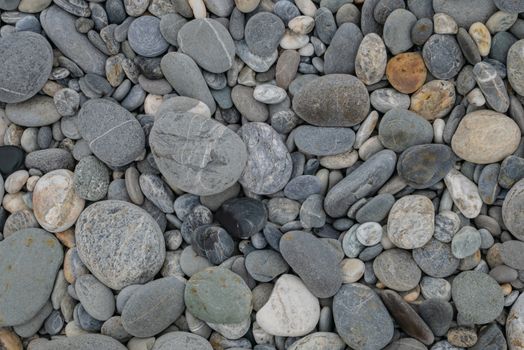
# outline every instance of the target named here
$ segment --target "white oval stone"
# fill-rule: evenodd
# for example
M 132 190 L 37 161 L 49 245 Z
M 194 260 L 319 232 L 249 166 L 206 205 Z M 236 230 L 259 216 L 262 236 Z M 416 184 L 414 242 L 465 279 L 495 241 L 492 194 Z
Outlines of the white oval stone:
M 318 299 L 312 294 L 298 277 L 290 274 L 284 274 L 276 282 L 270 297 L 266 304 L 260 309 L 256 315 L 256 320 L 262 329 L 268 333 L 276 336 L 297 337 L 305 335 L 311 332 L 315 327 L 318 322 L 320 315 L 320 307 Z
M 307 45 L 309 41 L 309 36 L 295 33 L 289 30 L 286 30 L 286 31 L 280 42 L 280 47 L 284 49 L 297 50 Z
M 482 204 L 482 200 L 479 194 L 477 186 L 471 180 L 455 169 L 453 169 L 444 177 L 445 184 L 454 203 L 464 216 L 468 218 L 474 218 L 478 216 L 481 210 Z
M 356 233 L 358 241 L 365 246 L 372 246 L 377 244 L 381 241 L 383 232 L 382 227 L 379 223 L 373 222 L 367 222 L 362 224 L 357 228 Z
M 349 259 L 344 259 L 340 264 L 342 275 L 342 283 L 352 283 L 356 282 L 361 279 L 364 274 L 365 268 L 365 263 L 358 259 L 353 258 Z
M 5 190 L 6 192 L 11 194 L 16 193 L 22 190 L 22 189 L 29 177 L 29 173 L 25 170 L 18 170 L 13 173 L 6 178 L 4 186 L 5 186 Z
M 454 19 L 450 16 L 444 13 L 436 13 L 433 18 L 434 26 L 434 32 L 437 34 L 456 34 L 458 31 L 458 26 Z
M 286 91 L 280 87 L 270 84 L 260 84 L 254 89 L 253 94 L 254 99 L 260 102 L 267 104 L 276 104 L 282 102 L 287 96 Z
M 313 18 L 308 16 L 298 16 L 289 21 L 288 26 L 292 31 L 298 34 L 306 34 L 310 33 L 313 29 L 315 25 L 315 22 Z

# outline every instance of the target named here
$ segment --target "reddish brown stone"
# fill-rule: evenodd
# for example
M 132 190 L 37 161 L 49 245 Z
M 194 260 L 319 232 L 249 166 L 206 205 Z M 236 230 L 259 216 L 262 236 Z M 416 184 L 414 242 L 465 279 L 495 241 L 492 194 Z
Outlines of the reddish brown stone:
M 411 52 L 399 54 L 390 59 L 387 65 L 386 72 L 387 79 L 394 88 L 400 92 L 408 94 L 412 93 L 419 89 L 425 82 L 427 75 L 427 71 L 422 57 L 419 53 Z

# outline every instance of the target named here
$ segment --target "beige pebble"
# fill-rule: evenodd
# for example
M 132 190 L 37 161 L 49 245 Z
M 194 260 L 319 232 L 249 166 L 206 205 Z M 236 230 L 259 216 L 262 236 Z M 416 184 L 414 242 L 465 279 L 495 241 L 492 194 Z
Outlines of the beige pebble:
M 280 47 L 284 49 L 288 49 L 295 50 L 299 49 L 307 45 L 309 41 L 309 37 L 310 36 L 306 35 L 297 34 L 289 30 L 286 30 L 286 31 L 280 42 Z
M 7 118 L 4 110 L 2 109 L 0 109 L 0 146 L 4 145 L 4 136 L 10 123 L 10 122 Z
M 437 13 L 433 16 L 434 30 L 435 34 L 456 34 L 458 31 L 458 25 L 452 17 L 447 14 L 443 13 Z
M 354 150 L 351 150 L 346 152 L 339 154 L 331 156 L 325 156 L 320 158 L 320 163 L 324 168 L 336 170 L 334 169 L 343 169 L 353 166 L 359 158 L 358 152 Z
M 66 324 L 65 331 L 65 333 L 67 337 L 72 337 L 84 334 L 88 334 L 89 332 L 86 331 L 81 328 L 80 325 L 78 325 L 76 320 L 74 320 Z
M 23 134 L 24 130 L 25 129 L 13 123 L 11 123 L 7 128 L 3 140 L 5 145 L 21 146 L 21 138 Z
M 74 230 L 71 228 L 64 231 L 55 233 L 56 238 L 65 246 L 68 248 L 73 248 L 75 245 L 75 234 Z
M 43 87 L 42 90 L 45 94 L 51 97 L 55 97 L 53 96 L 59 91 L 65 88 L 64 87 L 64 86 L 53 81 L 50 80 L 46 82 Z
M 21 340 L 20 339 L 14 332 L 7 329 L 0 329 L 0 349 L 5 350 L 21 350 L 23 349 Z
M 40 12 L 49 6 L 52 2 L 52 0 L 21 0 L 18 9 L 21 12 L 32 13 L 36 13 Z
M 484 57 L 489 55 L 490 50 L 491 46 L 491 35 L 488 29 L 484 24 L 480 22 L 476 22 L 471 25 L 469 29 L 469 33 L 470 35 L 477 45 L 480 55 Z
M 443 134 L 445 126 L 445 122 L 443 119 L 437 118 L 439 119 L 434 120 L 433 124 L 434 138 L 434 143 L 442 144 L 443 142 Z
M 150 350 L 152 349 L 155 342 L 155 337 L 151 337 L 151 338 L 131 338 L 127 344 L 127 348 L 130 350 Z
M 454 203 L 463 215 L 467 218 L 474 218 L 478 216 L 481 210 L 483 202 L 479 195 L 477 186 L 471 180 L 455 169 L 452 169 L 446 176 L 444 179 L 446 186 Z
M 193 14 L 195 19 L 206 18 L 207 14 L 205 5 L 203 0 L 188 0 L 189 5 L 193 11 Z
M 235 4 L 239 11 L 246 13 L 252 12 L 256 9 L 260 2 L 260 0 L 235 0 Z
M 415 302 L 419 297 L 420 295 L 420 287 L 418 284 L 415 288 L 407 292 L 403 293 L 403 298 L 406 302 L 411 303 Z
M 509 283 L 505 283 L 499 286 L 501 287 L 504 296 L 505 296 L 509 295 L 512 291 L 512 285 Z
M 316 13 L 317 7 L 313 1 L 309 0 L 295 0 L 295 4 L 303 14 L 307 16 L 314 17 L 315 13 Z
M 29 173 L 25 170 L 18 170 L 13 173 L 6 178 L 5 182 L 4 187 L 7 193 L 13 194 L 18 192 L 22 190 L 22 189 L 29 177 Z
M 385 250 L 396 248 L 396 247 L 387 236 L 388 235 L 383 235 L 381 240 L 381 244 Z M 387 227 L 385 224 L 383 227 L 383 232 L 387 232 Z
M 343 259 L 340 264 L 341 271 L 342 275 L 342 283 L 352 283 L 356 282 L 362 278 L 364 274 L 365 266 L 364 262 L 358 259 L 352 258 L 350 259 Z
M 377 136 L 370 137 L 370 138 L 361 145 L 358 151 L 358 152 L 361 159 L 366 160 L 370 158 L 371 156 L 384 149 L 384 147 L 380 141 L 377 134 Z
M 314 46 L 310 43 L 308 43 L 308 44 L 301 48 L 298 52 L 300 56 L 303 56 L 308 57 L 313 56 L 314 52 Z
M 76 250 L 76 248 L 72 248 L 67 251 L 64 257 L 63 268 L 65 278 L 68 283 L 73 284 L 75 283 L 76 279 L 80 276 L 84 275 L 89 274 L 89 270 L 87 268 L 80 259 Z
M 149 94 L 145 97 L 144 104 L 144 110 L 146 114 L 152 115 L 156 115 L 157 112 L 159 107 L 162 103 L 163 101 L 163 97 L 159 95 Z
M 485 105 L 486 101 L 484 96 L 482 92 L 479 88 L 475 88 L 469 92 L 467 96 L 467 101 L 472 105 L 478 107 Z
M 454 106 L 456 97 L 455 86 L 453 82 L 441 80 L 434 80 L 425 84 L 416 92 L 411 97 L 411 101 L 410 110 L 422 116 L 429 121 L 446 116 Z
M 352 148 L 359 149 L 362 145 L 370 136 L 373 132 L 377 124 L 379 117 L 378 111 L 372 111 L 368 116 L 362 123 L 359 128 L 356 134 L 355 142 Z
M 381 281 L 377 282 L 375 286 L 379 289 L 385 289 L 386 286 L 381 282 L 379 282 Z
M 11 194 L 5 194 L 2 203 L 3 208 L 9 212 L 12 213 L 23 210 L 30 210 L 30 209 L 25 203 L 23 199 L 23 194 L 24 196 L 25 192 L 17 192 L 19 193 Z
M 289 21 L 288 26 L 294 33 L 301 34 L 306 34 L 310 33 L 313 29 L 315 25 L 315 22 L 313 18 L 308 16 L 298 16 Z
M 34 188 L 36 185 L 36 184 L 40 178 L 40 176 L 35 176 L 37 175 L 29 177 L 26 183 L 26 187 L 28 191 L 33 192 Z
M 403 189 L 407 186 L 407 184 L 403 178 L 398 175 L 396 175 L 390 179 L 379 189 L 378 194 L 389 193 L 394 195 Z
M 244 85 L 245 86 L 252 87 L 256 86 L 255 72 L 250 68 L 248 66 L 244 66 L 241 70 L 238 76 L 238 84 Z

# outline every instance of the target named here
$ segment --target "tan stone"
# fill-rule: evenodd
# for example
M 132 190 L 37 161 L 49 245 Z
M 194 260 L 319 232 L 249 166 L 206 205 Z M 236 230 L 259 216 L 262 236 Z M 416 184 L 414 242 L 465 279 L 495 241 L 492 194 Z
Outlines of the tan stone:
M 29 208 L 25 203 L 23 199 L 24 192 L 17 192 L 19 193 L 11 194 L 5 194 L 5 195 L 2 201 L 2 205 L 5 210 L 11 213 L 13 213 L 17 211 L 25 210 L 29 210 Z
M 73 248 L 75 245 L 75 235 L 74 230 L 70 228 L 64 231 L 55 233 L 56 238 L 65 246 L 68 248 Z
M 62 169 L 58 169 L 45 174 L 37 183 L 33 193 L 33 207 L 35 216 L 42 227 L 48 231 L 53 232 L 58 232 L 63 231 L 73 226 L 84 207 L 85 201 L 75 193 L 73 181 L 73 172 Z
M 22 343 L 19 337 L 13 332 L 7 329 L 0 329 L 0 349 L 5 350 L 22 350 L 23 348 Z
M 356 282 L 362 278 L 364 274 L 365 266 L 364 262 L 360 260 L 355 258 L 345 259 L 340 262 L 340 266 L 342 275 L 342 283 L 352 283 Z
M 415 93 L 411 97 L 411 103 L 410 110 L 411 110 L 422 116 L 429 121 L 446 116 L 454 106 L 456 97 L 454 84 L 452 82 L 441 80 L 434 80 L 425 84 Z
M 415 302 L 419 297 L 421 292 L 420 286 L 418 284 L 416 287 L 411 290 L 401 294 L 403 298 L 406 302 L 411 303 Z
M 36 13 L 40 12 L 49 6 L 52 2 L 52 0 L 21 0 L 18 9 L 21 12 L 32 13 Z
M 84 275 L 89 274 L 89 270 L 87 268 L 80 259 L 75 247 L 66 251 L 64 258 L 63 269 L 65 278 L 68 283 L 73 284 L 75 283 L 76 279 L 80 276 Z
M 239 11 L 246 13 L 252 12 L 252 11 L 256 9 L 260 2 L 260 0 L 235 0 L 235 4 Z
M 310 33 L 313 29 L 315 25 L 315 22 L 313 18 L 308 16 L 298 16 L 289 21 L 288 26 L 292 31 L 298 34 L 306 34 Z
M 491 35 L 488 28 L 484 24 L 480 22 L 475 22 L 477 23 L 473 23 L 469 29 L 469 33 L 470 35 L 477 45 L 480 55 L 484 57 L 489 55 L 490 50 L 491 46 Z
M 367 85 L 371 85 L 379 82 L 385 73 L 387 61 L 387 53 L 385 45 L 381 37 L 374 33 L 368 33 L 363 39 L 359 47 L 355 60 L 355 71 L 358 78 Z
M 452 139 L 451 145 L 454 152 L 461 158 L 470 162 L 478 164 L 486 164 L 498 162 L 510 155 L 516 150 L 519 144 L 521 136 L 521 132 L 517 124 L 510 118 L 500 113 L 489 110 L 479 110 L 468 114 L 462 119 Z
M 29 173 L 25 170 L 18 170 L 13 173 L 6 178 L 4 186 L 7 193 L 9 193 L 13 194 L 18 192 L 22 190 L 22 189 L 29 177 Z
M 44 85 L 42 89 L 43 92 L 47 95 L 51 97 L 54 97 L 54 95 L 65 87 L 58 83 L 57 83 L 54 81 L 48 80 Z
M 427 74 L 427 70 L 422 57 L 419 53 L 411 52 L 406 53 L 402 53 L 390 59 L 387 65 L 386 72 L 387 79 L 395 89 L 403 93 L 410 94 L 421 88 L 426 80 Z

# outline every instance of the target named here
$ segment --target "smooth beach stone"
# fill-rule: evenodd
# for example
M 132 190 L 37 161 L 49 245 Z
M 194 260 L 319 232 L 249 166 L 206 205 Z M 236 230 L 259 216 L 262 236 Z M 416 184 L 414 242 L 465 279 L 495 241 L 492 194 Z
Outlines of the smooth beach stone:
M 0 297 L 0 325 L 3 327 L 23 324 L 35 317 L 50 297 L 58 270 L 63 260 L 63 253 L 59 241 L 52 235 L 40 229 L 24 229 L 0 241 L 0 264 L 5 267 L 0 272 L 0 284 L 5 287 Z
M 105 66 L 106 56 L 91 43 L 86 36 L 78 32 L 75 27 L 75 18 L 57 6 L 51 6 L 42 12 L 40 18 L 42 26 L 47 36 L 61 52 L 79 66 L 84 72 L 97 74 L 103 76 L 105 75 Z
M 433 34 L 424 45 L 422 54 L 426 65 L 428 69 L 435 78 L 445 80 L 455 77 L 459 72 L 465 62 L 459 45 L 454 37 L 450 35 Z
M 93 156 L 88 156 L 81 159 L 75 167 L 74 176 L 74 186 L 76 194 L 81 198 L 91 201 L 97 201 L 102 199 L 106 196 L 110 180 L 109 181 L 110 176 L 108 168 L 99 160 Z
M 78 114 L 77 126 L 82 137 L 89 143 L 89 147 L 98 158 L 110 166 L 117 167 L 128 164 L 134 160 L 143 152 L 145 143 L 145 136 L 140 124 L 131 113 L 116 103 L 105 99 L 92 99 L 83 104 Z
M 414 249 L 412 254 L 415 261 L 423 272 L 432 277 L 438 278 L 447 277 L 453 274 L 459 266 L 460 261 L 452 253 L 452 249 L 450 245 L 435 239 L 431 239 L 427 244 L 420 248 Z
M 453 318 L 453 308 L 449 302 L 440 299 L 434 298 L 432 299 L 428 299 L 424 301 L 417 306 L 417 311 L 421 317 L 426 323 L 432 331 L 434 335 L 438 336 L 442 336 L 446 334 L 452 322 Z
M 231 99 L 234 105 L 240 114 L 250 121 L 258 122 L 262 122 L 266 120 L 269 112 L 267 106 L 263 103 L 254 98 L 254 89 L 252 88 L 240 85 L 236 85 L 231 91 Z
M 316 11 L 314 15 L 316 32 L 318 37 L 324 44 L 328 45 L 331 41 L 337 30 L 337 27 L 333 13 L 328 9 L 324 7 L 319 7 Z
M 513 185 L 513 186 L 506 196 L 503 203 L 502 210 L 502 215 L 503 221 L 508 230 L 518 239 L 524 241 L 524 212 L 523 208 L 524 198 L 524 179 L 522 179 Z
M 287 95 L 285 90 L 275 85 L 269 84 L 262 84 L 256 86 L 253 92 L 253 96 L 256 100 L 265 104 L 277 104 L 281 102 L 286 99 Z
M 4 146 L 0 146 L 0 174 L 6 177 L 16 171 L 20 169 L 24 166 L 25 152 L 20 148 L 15 146 L 8 145 Z
M 314 332 L 298 340 L 291 345 L 287 350 L 345 350 L 346 345 L 343 341 L 338 334 L 329 332 Z
M 28 210 L 20 210 L 13 213 L 9 216 L 5 222 L 2 233 L 5 238 L 15 233 L 20 230 L 28 228 L 40 228 L 39 224 L 34 215 L 32 211 Z M 1 180 L 0 183 L 1 186 Z
M 268 282 L 280 275 L 284 273 L 288 270 L 288 266 L 280 254 L 272 250 L 257 250 L 248 254 L 245 260 L 245 265 L 248 272 L 256 281 L 263 282 Z
M 522 345 L 522 334 L 524 331 L 524 294 L 521 294 L 512 307 L 508 315 L 506 325 L 506 330 L 507 340 L 509 344 L 509 350 L 521 350 L 524 348 Z
M 384 24 L 384 32 L 383 37 L 385 45 L 393 55 L 395 55 L 408 50 L 413 46 L 413 42 L 411 40 L 411 29 L 417 20 L 414 14 L 407 10 L 403 9 L 396 9 L 388 16 Z
M 494 349 L 507 349 L 507 345 L 506 340 L 502 332 L 496 324 L 491 324 L 482 328 L 478 334 L 478 341 L 474 346 L 469 349 L 473 350 L 477 350 L 493 348 Z
M 371 104 L 376 110 L 380 112 L 385 113 L 392 109 L 401 109 L 405 110 L 409 108 L 410 104 L 410 99 L 409 95 L 403 94 L 391 88 L 385 88 L 381 89 L 378 89 L 372 92 L 370 96 L 370 100 Z
M 481 237 L 479 232 L 474 228 L 470 226 L 465 226 L 456 233 L 453 237 L 451 244 L 451 250 L 453 254 L 456 258 L 462 259 L 472 255 L 480 248 L 481 244 Z
M 143 338 L 153 336 L 161 332 L 176 320 L 184 312 L 184 305 L 183 298 L 185 287 L 185 283 L 177 277 L 167 277 L 155 280 L 137 288 L 126 303 L 122 311 L 122 326 L 128 333 L 134 336 Z
M 373 246 L 380 243 L 383 234 L 383 230 L 381 225 L 375 222 L 367 222 L 360 225 L 356 230 L 356 235 L 359 242 L 365 246 Z
M 404 1 L 400 0 L 382 0 L 377 3 L 373 12 L 375 20 L 380 24 L 384 24 L 389 16 L 394 10 L 399 9 L 405 9 L 405 5 Z
M 284 24 L 278 16 L 268 12 L 260 12 L 252 16 L 247 22 L 244 31 L 244 35 L 246 43 L 252 53 L 262 56 L 267 56 L 273 53 L 278 47 L 280 41 L 284 34 L 285 28 Z
M 18 125 L 28 127 L 38 127 L 53 124 L 61 118 L 56 109 L 52 98 L 45 96 L 36 96 L 21 103 L 10 103 L 6 105 L 5 113 L 8 119 L 12 122 Z
M 245 40 L 238 40 L 240 41 L 235 41 L 236 55 L 250 68 L 254 71 L 259 73 L 263 72 L 267 72 L 271 67 L 277 60 L 278 56 L 278 49 L 269 55 L 264 56 L 256 55 L 250 51 Z
M 164 334 L 155 340 L 153 346 L 150 350 L 211 350 L 213 349 L 210 343 L 204 338 L 196 334 L 191 333 L 187 332 L 169 332 Z M 146 348 L 134 349 L 129 350 L 146 350 Z
M 433 33 L 433 21 L 429 18 L 420 18 L 411 29 L 411 39 L 415 45 L 423 46 L 425 43 Z
M 71 154 L 68 150 L 64 149 L 56 148 L 51 148 L 30 152 L 26 157 L 25 162 L 25 166 L 29 169 L 37 169 L 44 173 L 47 173 L 54 170 L 65 169 L 73 170 L 74 166 L 74 160 Z
M 390 290 L 385 290 L 380 293 L 381 298 L 389 311 L 397 322 L 402 330 L 411 336 L 419 340 L 425 344 L 429 345 L 434 342 L 434 336 L 431 330 L 421 317 L 417 313 L 398 293 Z
M 427 350 L 427 348 L 424 344 L 413 338 L 403 338 L 391 343 L 387 348 L 386 346 L 385 350 L 403 350 L 407 349 L 412 350 Z
M 407 291 L 417 286 L 421 277 L 421 271 L 409 253 L 400 249 L 391 249 L 383 252 L 375 258 L 373 265 L 373 269 L 377 277 L 383 284 L 392 289 L 398 291 Z
M 386 70 L 387 60 L 387 53 L 385 45 L 381 37 L 374 33 L 368 33 L 363 39 L 359 47 L 355 59 L 355 69 L 356 75 L 365 85 L 372 85 L 379 82 L 382 78 Z
M 355 218 L 359 223 L 368 222 L 379 222 L 383 220 L 387 215 L 389 211 L 393 205 L 395 201 L 394 196 L 388 193 L 384 193 L 376 196 L 372 198 L 363 205 L 357 212 Z
M 402 53 L 395 56 L 388 61 L 386 72 L 387 78 L 390 83 L 396 90 L 406 94 L 412 93 L 416 91 L 425 83 L 427 72 L 422 56 L 418 53 L 407 52 L 409 53 Z
M 169 112 L 173 112 L 178 113 L 188 112 L 202 115 L 206 117 L 211 117 L 211 113 L 207 105 L 200 101 L 196 99 L 188 97 L 182 96 L 175 96 L 169 98 L 161 103 L 155 115 L 156 116 L 160 117 Z
M 149 141 L 156 164 L 170 186 L 198 195 L 209 195 L 219 193 L 233 185 L 239 178 L 246 162 L 247 154 L 243 142 L 234 132 L 210 118 L 195 113 L 175 113 L 171 112 L 164 114 L 156 120 L 150 134 Z M 188 146 L 192 152 L 185 151 Z
M 141 174 L 139 180 L 140 188 L 145 197 L 151 201 L 156 206 L 165 213 L 173 213 L 174 209 L 173 204 L 175 197 L 172 191 L 169 187 L 159 176 L 151 174 Z
M 502 243 L 502 248 L 500 254 L 501 259 L 504 264 L 515 269 L 520 270 L 524 270 L 524 259 L 521 254 L 522 249 L 524 249 L 524 242 L 519 241 L 515 240 L 510 240 Z
M 241 277 L 227 269 L 216 267 L 210 267 L 193 275 L 187 282 L 184 297 L 187 310 L 196 317 L 206 322 L 219 323 L 240 323 L 249 317 L 252 309 L 252 295 L 250 290 Z
M 492 321 L 499 316 L 503 309 L 504 300 L 501 288 L 495 280 L 485 273 L 474 271 L 465 271 L 456 276 L 452 283 L 452 296 L 459 315 L 467 322 L 478 324 L 484 324 Z
M 324 74 L 333 74 L 337 73 L 342 74 L 355 74 L 355 64 L 357 53 L 363 37 L 361 32 L 358 26 L 352 23 L 344 23 L 338 28 L 329 45 L 324 55 Z M 346 38 L 353 38 L 350 41 Z
M 503 188 L 509 189 L 518 181 L 524 177 L 524 158 L 518 157 L 513 155 L 506 157 L 500 166 L 500 171 L 498 175 L 498 184 Z
M 461 158 L 470 162 L 480 164 L 487 164 L 501 161 L 516 150 L 520 141 L 521 135 L 519 127 L 513 120 L 502 114 L 488 110 L 479 110 L 467 114 L 461 121 L 453 137 L 451 144 L 453 151 Z
M 284 189 L 284 195 L 288 198 L 295 200 L 302 200 L 308 197 L 313 194 L 319 194 L 321 190 L 321 182 L 319 178 L 315 176 L 311 175 L 300 175 L 290 180 Z
M 320 194 L 312 194 L 303 202 L 300 211 L 300 223 L 304 229 L 315 228 L 321 228 L 325 225 L 326 221 L 326 217 L 325 213 L 322 208 L 323 198 Z
M 363 4 L 361 10 L 361 26 L 363 34 L 366 35 L 370 33 L 375 33 L 381 36 L 383 30 L 382 25 L 375 20 L 374 15 L 374 10 L 377 5 L 381 0 L 366 0 Z
M 440 34 L 457 34 L 458 29 L 459 29 L 457 24 L 454 19 L 450 16 L 444 13 L 438 13 L 433 16 L 433 18 L 435 33 Z
M 358 124 L 364 120 L 369 111 L 369 96 L 364 84 L 354 76 L 343 74 L 330 74 L 318 78 L 306 84 L 293 98 L 293 109 L 299 116 L 307 122 L 316 126 L 337 127 L 349 127 Z
M 60 232 L 65 230 L 74 225 L 78 217 L 84 208 L 85 201 L 76 194 L 74 187 L 74 175 L 71 171 L 63 169 L 59 169 L 50 172 L 41 177 L 35 186 L 32 199 L 34 214 L 40 225 L 48 231 L 53 232 Z
M 327 214 L 333 217 L 340 217 L 346 215 L 348 210 L 354 203 L 363 198 L 373 194 L 388 180 L 395 170 L 396 160 L 396 156 L 394 152 L 389 150 L 382 150 L 372 156 L 329 190 L 324 201 L 324 208 Z
M 405 150 L 400 156 L 398 160 L 397 167 L 398 174 L 405 180 L 410 187 L 417 189 L 422 189 L 430 187 L 442 180 L 451 169 L 456 161 L 456 157 L 453 153 L 450 147 L 440 144 L 426 144 L 413 146 Z
M 433 203 L 427 197 L 418 195 L 410 195 L 401 198 L 395 202 L 389 213 L 387 228 L 388 239 L 396 246 L 405 249 L 411 249 L 423 247 L 431 238 L 434 230 L 434 210 Z
M 411 97 L 411 101 L 410 110 L 420 115 L 429 121 L 444 117 L 451 111 L 455 104 L 456 97 L 455 86 L 452 82 L 443 80 L 434 80 L 425 84 L 416 92 Z
M 45 38 L 38 34 L 30 32 L 18 32 L 7 36 L 3 36 L 0 42 L 0 69 L 4 72 L 0 78 L 0 101 L 7 103 L 17 103 L 28 100 L 41 90 L 50 75 L 52 67 L 53 55 L 52 49 L 49 43 Z
M 252 122 L 244 125 L 238 132 L 239 136 L 246 146 L 247 150 L 247 161 L 239 180 L 241 185 L 256 194 L 272 194 L 284 188 L 290 178 L 292 170 L 292 164 L 291 157 L 279 134 L 270 126 L 264 123 Z M 233 149 L 236 158 L 238 158 L 237 149 Z
M 78 298 L 85 310 L 94 318 L 103 321 L 107 320 L 112 317 L 115 310 L 115 300 L 112 291 L 93 276 L 89 274 L 77 277 L 75 284 L 75 291 Z
M 164 260 L 165 252 L 164 238 L 156 221 L 144 210 L 132 204 L 126 202 L 113 200 L 107 200 L 94 203 L 83 211 L 76 224 L 76 242 L 80 259 L 100 281 L 112 289 L 119 290 L 129 285 L 146 282 L 153 278 L 160 269 Z
M 138 55 L 146 57 L 154 57 L 158 56 L 167 50 L 169 43 L 162 37 L 160 30 L 160 19 L 153 16 L 140 16 L 131 23 L 129 27 L 127 36 L 129 44 L 131 47 Z
M 479 193 L 484 203 L 489 204 L 493 204 L 497 196 L 500 191 L 497 181 L 499 173 L 500 167 L 499 163 L 496 163 L 485 166 L 479 176 L 478 181 L 478 185 Z
M 279 336 L 296 337 L 305 335 L 309 333 L 315 328 L 320 316 L 320 307 L 318 299 L 309 291 L 301 280 L 297 276 L 286 274 L 280 277 L 276 282 L 268 301 L 256 314 L 256 320 L 258 324 L 263 330 L 269 334 Z
M 186 24 L 178 31 L 177 40 L 180 49 L 184 53 L 191 57 L 199 66 L 208 71 L 214 73 L 221 73 L 230 69 L 233 64 L 235 53 L 235 48 L 233 40 L 226 28 L 217 21 L 209 18 L 199 18 L 191 21 Z
M 319 298 L 325 298 L 333 296 L 339 290 L 341 283 L 339 261 L 331 247 L 310 233 L 301 231 L 290 231 L 285 234 L 280 241 L 280 251 L 284 259 L 290 266 L 301 278 L 312 293 Z M 302 253 L 308 251 L 308 256 Z
M 524 74 L 524 40 L 519 40 L 511 46 L 508 52 L 507 57 L 507 65 L 508 79 L 512 87 L 519 95 L 524 96 L 524 84 L 523 80 Z
M 482 204 L 482 200 L 478 192 L 477 186 L 469 179 L 460 172 L 454 169 L 451 169 L 444 179 L 445 184 L 454 203 L 463 215 L 467 218 L 473 218 L 477 217 L 481 210 Z
M 387 148 L 397 152 L 402 152 L 412 146 L 417 145 L 431 143 L 433 136 L 433 129 L 430 123 L 416 113 L 406 110 L 396 108 L 387 111 L 381 120 L 378 130 L 378 137 L 382 144 Z
M 192 240 L 192 247 L 198 254 L 207 258 L 212 264 L 216 265 L 220 264 L 228 258 L 232 256 L 234 252 L 235 243 L 229 234 L 221 227 L 209 225 L 203 225 L 193 231 Z
M 343 285 L 333 299 L 333 315 L 337 331 L 344 342 L 354 349 L 363 350 L 380 349 L 386 346 L 392 340 L 394 333 L 394 328 L 393 321 L 386 308 L 377 294 L 370 288 L 362 284 L 354 283 Z
M 336 128 L 318 127 L 303 125 L 294 130 L 294 141 L 299 150 L 304 153 L 319 156 L 326 156 L 339 154 L 351 150 L 355 140 L 355 134 L 351 128 Z
M 492 0 L 479 1 L 475 3 L 475 6 L 472 6 L 471 0 L 433 0 L 433 8 L 436 13 L 444 13 L 454 18 L 454 19 L 460 27 L 468 28 L 475 22 L 486 22 L 490 15 L 496 12 L 496 8 Z
M 496 69 L 488 63 L 480 62 L 474 66 L 473 73 L 479 87 L 483 93 L 489 106 L 496 111 L 503 113 L 508 110 L 510 102 L 508 94 L 502 78 L 497 73 Z
M 160 22 L 160 31 L 164 39 L 171 45 L 178 46 L 177 37 L 179 31 L 188 21 L 184 17 L 177 13 L 169 13 L 161 17 Z
M 517 13 L 524 12 L 524 4 L 516 0 L 493 0 L 494 3 L 499 9 L 508 13 Z
M 268 216 L 268 220 L 279 225 L 283 225 L 289 222 L 294 220 L 298 215 L 300 209 L 300 205 L 297 201 L 291 200 L 287 198 L 272 198 L 267 202 Z
M 127 348 L 115 339 L 101 334 L 79 334 L 71 337 L 63 337 L 44 343 L 38 345 L 38 350 L 54 350 L 58 349 L 63 350 L 90 350 L 94 349 L 115 350 L 126 350 Z

